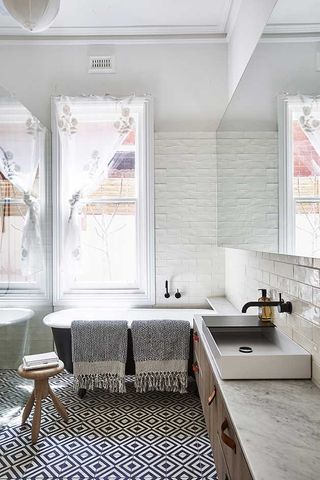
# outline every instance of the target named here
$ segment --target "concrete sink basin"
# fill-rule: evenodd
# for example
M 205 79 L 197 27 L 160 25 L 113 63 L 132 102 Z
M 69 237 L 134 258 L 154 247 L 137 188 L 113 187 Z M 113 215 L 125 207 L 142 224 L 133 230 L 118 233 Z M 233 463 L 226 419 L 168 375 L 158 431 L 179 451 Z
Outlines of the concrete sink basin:
M 305 379 L 311 377 L 311 355 L 271 323 L 260 322 L 257 316 L 239 315 L 237 316 L 203 316 L 203 330 L 207 341 L 214 358 L 217 368 L 222 379 Z

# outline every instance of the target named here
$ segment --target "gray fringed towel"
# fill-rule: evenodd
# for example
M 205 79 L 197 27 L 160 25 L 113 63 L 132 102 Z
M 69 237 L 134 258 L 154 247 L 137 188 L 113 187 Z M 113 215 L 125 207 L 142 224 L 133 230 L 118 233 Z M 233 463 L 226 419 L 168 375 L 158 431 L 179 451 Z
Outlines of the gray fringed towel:
M 128 327 L 126 321 L 88 321 L 76 320 L 71 323 L 72 347 L 72 353 L 74 372 L 74 382 L 75 388 L 82 388 L 90 390 L 96 388 L 103 388 L 111 392 L 123 393 L 126 391 L 125 384 L 125 366 L 127 354 L 127 333 Z
M 153 390 L 185 393 L 187 388 L 188 376 L 188 365 L 190 334 L 190 323 L 182 320 L 147 320 L 143 321 L 133 321 L 131 327 L 136 374 L 135 377 L 135 383 L 136 391 L 140 393 Z

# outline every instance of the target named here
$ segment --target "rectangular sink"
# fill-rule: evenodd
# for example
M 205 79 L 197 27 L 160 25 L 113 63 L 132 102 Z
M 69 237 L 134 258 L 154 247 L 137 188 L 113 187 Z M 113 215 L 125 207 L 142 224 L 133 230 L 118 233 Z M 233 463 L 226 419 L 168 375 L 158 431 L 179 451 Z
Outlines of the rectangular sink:
M 311 377 L 311 355 L 287 336 L 280 331 L 271 323 L 260 322 L 257 316 L 240 315 L 231 317 L 215 316 L 202 317 L 205 325 L 203 329 L 220 375 L 222 379 L 305 379 Z

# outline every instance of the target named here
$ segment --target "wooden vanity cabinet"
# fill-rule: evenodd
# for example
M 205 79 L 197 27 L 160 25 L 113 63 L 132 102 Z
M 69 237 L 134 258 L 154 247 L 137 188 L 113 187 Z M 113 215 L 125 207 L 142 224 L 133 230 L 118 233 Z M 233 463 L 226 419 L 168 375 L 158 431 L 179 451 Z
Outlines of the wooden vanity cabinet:
M 252 480 L 252 478 L 242 451 L 234 428 L 224 402 L 221 396 L 219 396 L 217 404 L 218 414 L 218 428 L 217 435 L 228 470 L 229 474 L 229 480 Z
M 214 373 L 209 362 L 202 340 L 197 331 L 195 325 L 193 338 L 194 346 L 194 360 L 193 367 L 203 411 L 212 448 L 219 480 L 253 480 L 242 451 L 233 425 L 223 399 Z
M 215 377 L 213 373 L 202 343 L 196 332 L 194 334 L 194 371 L 205 420 L 212 448 L 214 448 L 214 439 L 217 428 L 217 386 Z
M 218 475 L 218 479 L 221 480 L 231 480 L 226 462 L 224 456 L 222 448 L 219 437 L 216 433 L 214 456 L 215 464 Z

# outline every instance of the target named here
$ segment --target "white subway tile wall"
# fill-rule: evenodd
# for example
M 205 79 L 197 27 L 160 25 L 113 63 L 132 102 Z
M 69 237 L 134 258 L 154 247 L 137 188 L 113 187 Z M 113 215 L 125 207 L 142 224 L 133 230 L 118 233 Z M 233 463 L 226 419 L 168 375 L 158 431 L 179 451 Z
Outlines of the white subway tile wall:
M 267 132 L 260 131 L 250 132 L 229 131 L 217 133 L 218 171 L 218 193 L 219 241 L 222 245 L 238 248 L 248 248 L 267 251 L 278 251 L 278 217 L 277 213 L 278 203 L 278 133 L 273 131 Z
M 283 331 L 304 348 L 312 354 L 312 379 L 320 387 L 320 269 L 319 259 L 315 259 L 241 250 L 233 249 L 226 249 L 226 278 L 226 296 L 237 308 L 241 309 L 242 305 L 248 301 L 257 299 L 260 295 L 257 288 L 266 288 L 273 299 L 277 299 L 280 291 L 283 295 L 284 300 L 290 300 L 293 304 L 293 314 L 280 314 L 274 309 L 274 323 Z
M 224 295 L 224 249 L 217 247 L 216 186 L 217 182 L 216 159 L 216 139 L 215 132 L 157 132 L 155 136 L 155 222 L 156 244 L 156 304 L 163 306 L 206 306 L 206 296 Z M 169 281 L 171 297 L 167 300 L 164 296 L 165 280 Z M 175 298 L 174 294 L 177 287 L 183 295 L 179 300 Z

